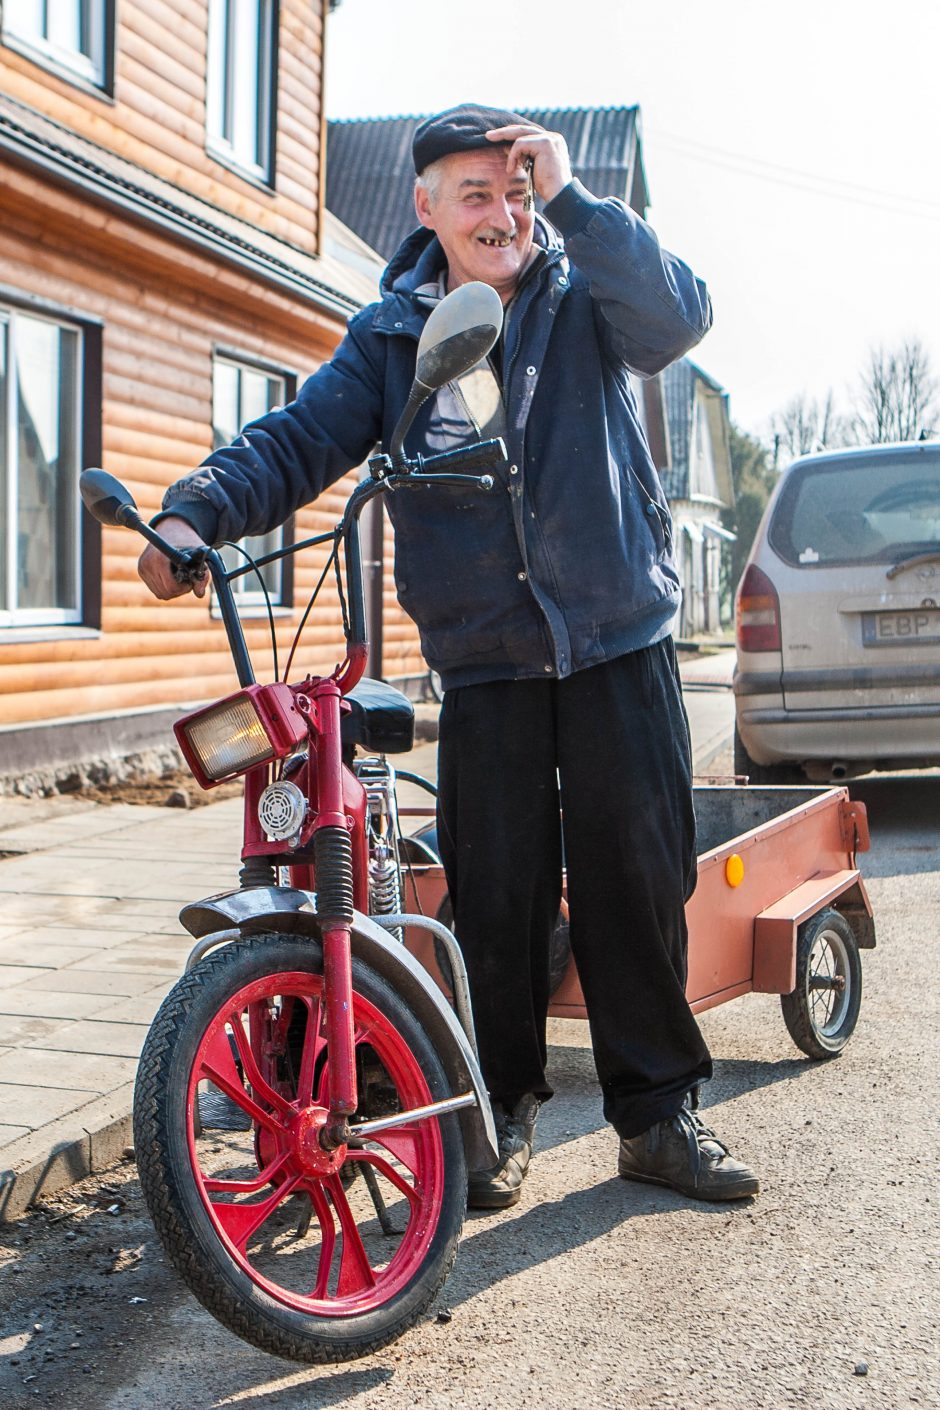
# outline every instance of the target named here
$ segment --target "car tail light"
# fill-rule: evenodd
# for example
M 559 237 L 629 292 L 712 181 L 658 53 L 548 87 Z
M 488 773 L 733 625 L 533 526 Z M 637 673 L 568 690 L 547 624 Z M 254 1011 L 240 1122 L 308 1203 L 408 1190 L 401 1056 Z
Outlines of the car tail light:
M 306 722 L 298 711 L 292 692 L 286 685 L 278 684 L 263 686 L 254 685 L 209 707 L 185 717 L 173 726 L 177 740 L 189 766 L 200 785 L 205 789 L 238 776 L 258 765 L 285 757 L 294 751 L 307 736 Z
M 779 600 L 775 587 L 767 575 L 752 563 L 746 570 L 738 590 L 736 606 L 736 631 L 738 646 L 745 652 L 777 651 L 781 649 L 780 613 Z

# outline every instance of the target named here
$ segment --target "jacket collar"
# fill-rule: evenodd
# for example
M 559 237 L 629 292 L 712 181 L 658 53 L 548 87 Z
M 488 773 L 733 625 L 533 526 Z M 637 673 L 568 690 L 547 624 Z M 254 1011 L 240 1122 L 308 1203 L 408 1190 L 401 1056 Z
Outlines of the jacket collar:
M 435 233 L 422 226 L 405 238 L 384 272 L 381 282 L 383 301 L 375 316 L 375 329 L 420 336 L 430 306 L 417 292 L 423 285 L 436 284 L 446 263 L 443 250 Z M 543 268 L 547 265 L 561 265 L 567 274 L 567 262 L 561 237 L 554 227 L 537 214 L 534 237 L 535 243 L 544 249 L 548 259 L 540 261 Z

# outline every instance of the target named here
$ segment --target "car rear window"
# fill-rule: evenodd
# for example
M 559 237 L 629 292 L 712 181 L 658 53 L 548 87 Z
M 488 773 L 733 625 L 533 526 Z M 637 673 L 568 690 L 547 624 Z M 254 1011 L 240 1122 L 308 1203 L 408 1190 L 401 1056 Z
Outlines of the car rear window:
M 940 552 L 940 450 L 871 457 L 798 466 L 789 474 L 776 504 L 768 532 L 770 545 L 789 565 L 806 567 L 857 562 L 897 562 L 920 553 Z

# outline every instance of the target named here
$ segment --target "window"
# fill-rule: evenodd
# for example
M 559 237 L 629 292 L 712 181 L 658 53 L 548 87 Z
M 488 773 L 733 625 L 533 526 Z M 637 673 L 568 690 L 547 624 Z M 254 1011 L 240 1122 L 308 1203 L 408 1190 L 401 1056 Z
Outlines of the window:
M 876 561 L 888 565 L 916 555 L 940 550 L 940 456 L 930 446 L 918 451 L 874 452 L 870 458 L 858 453 L 847 454 L 843 460 L 812 462 L 788 472 L 769 526 L 770 545 L 791 566 L 810 567 Z
M 110 19 L 110 0 L 3 0 L 2 8 L 4 36 L 20 40 L 44 57 L 64 66 L 96 85 L 104 87 L 106 79 L 106 34 Z
M 217 356 L 213 369 L 213 447 L 218 448 L 235 440 L 242 428 L 287 399 L 288 377 Z M 261 570 L 272 604 L 290 604 L 290 594 L 285 561 L 265 565 Z M 241 540 L 242 547 L 256 559 L 285 545 L 285 530 L 278 529 L 264 535 L 251 536 Z M 232 586 L 240 605 L 251 606 L 264 604 L 264 597 L 256 573 L 252 572 L 234 581 Z M 224 549 L 222 555 L 227 567 L 231 568 L 245 564 L 243 555 L 232 549 Z
M 209 152 L 268 182 L 271 176 L 275 11 L 274 0 L 209 0 L 207 95 L 207 126 Z
M 71 624 L 81 620 L 79 497 L 77 487 L 81 448 L 82 335 L 78 328 L 0 307 L 0 583 L 0 626 Z

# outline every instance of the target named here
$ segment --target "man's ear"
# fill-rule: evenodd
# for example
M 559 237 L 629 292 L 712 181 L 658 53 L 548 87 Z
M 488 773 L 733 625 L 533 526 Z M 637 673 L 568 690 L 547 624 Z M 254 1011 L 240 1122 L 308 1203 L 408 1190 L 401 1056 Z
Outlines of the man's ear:
M 434 229 L 433 217 L 431 211 L 430 195 L 427 187 L 416 181 L 414 192 L 415 211 L 420 224 L 429 229 Z

